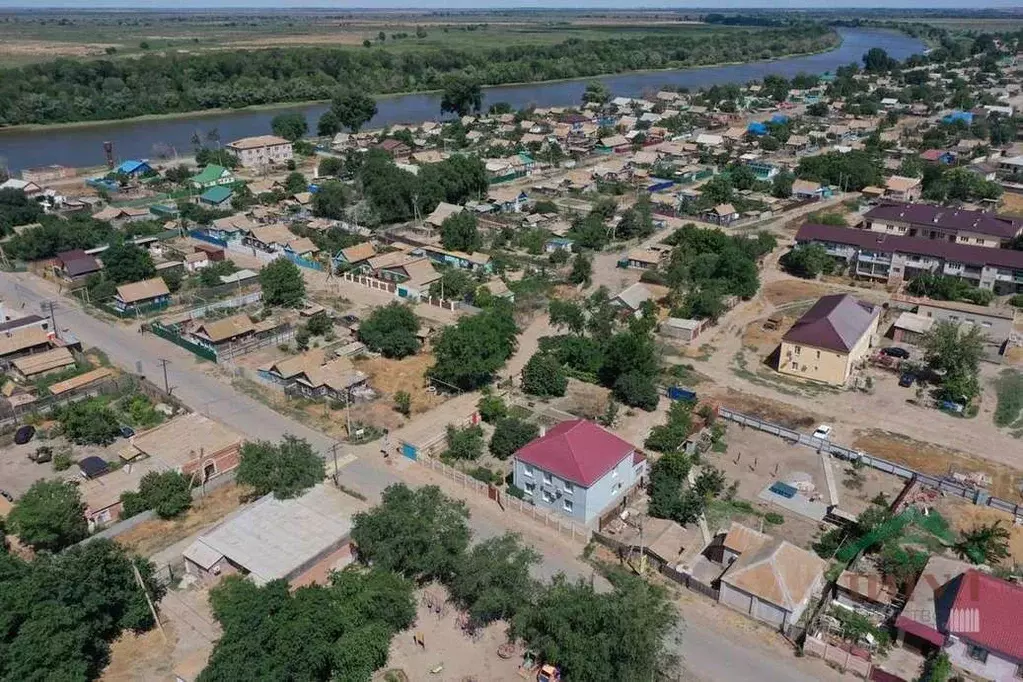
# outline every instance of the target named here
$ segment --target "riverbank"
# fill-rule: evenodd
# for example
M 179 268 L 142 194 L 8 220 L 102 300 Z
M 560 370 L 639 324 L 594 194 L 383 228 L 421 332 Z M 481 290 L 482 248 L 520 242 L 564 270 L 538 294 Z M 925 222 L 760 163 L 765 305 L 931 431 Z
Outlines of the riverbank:
M 146 115 L 126 118 L 39 124 L 22 124 L 0 128 L 0 138 L 8 133 L 58 131 L 160 121 L 173 121 L 179 119 L 213 117 L 237 113 L 277 111 L 304 108 L 326 104 L 331 100 L 319 99 L 313 100 L 269 103 L 236 108 L 219 108 Z M 755 64 L 769 64 L 782 61 L 831 53 L 840 49 L 844 41 L 840 32 L 833 31 L 840 40 L 834 45 L 822 50 L 789 53 L 769 59 L 723 62 L 685 67 L 674 66 L 657 69 L 645 69 L 593 74 L 587 76 L 490 84 L 483 86 L 484 92 L 498 88 L 548 85 L 622 76 L 689 71 Z M 426 89 L 392 93 L 372 94 L 373 99 L 380 101 L 416 95 L 434 95 L 443 92 L 438 89 Z

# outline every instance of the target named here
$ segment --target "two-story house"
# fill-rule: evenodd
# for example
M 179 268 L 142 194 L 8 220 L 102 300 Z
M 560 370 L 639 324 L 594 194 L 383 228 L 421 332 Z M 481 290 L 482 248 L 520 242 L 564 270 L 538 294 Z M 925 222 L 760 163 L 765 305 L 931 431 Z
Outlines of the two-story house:
M 240 165 L 245 168 L 258 168 L 285 164 L 293 158 L 293 146 L 291 142 L 283 138 L 271 134 L 244 138 L 228 143 L 224 148 L 237 158 Z
M 998 248 L 1005 246 L 1013 239 L 1023 234 L 1023 220 L 1015 219 L 975 210 L 954 209 L 926 204 L 886 203 L 875 207 L 864 214 L 864 227 L 872 231 L 895 235 L 943 241 L 957 244 Z
M 610 507 L 622 501 L 629 490 L 641 481 L 646 472 L 646 458 L 636 447 L 592 422 L 584 420 L 571 420 L 559 424 L 513 454 L 513 481 L 525 494 L 525 498 L 540 508 L 556 511 L 584 524 L 593 523 Z

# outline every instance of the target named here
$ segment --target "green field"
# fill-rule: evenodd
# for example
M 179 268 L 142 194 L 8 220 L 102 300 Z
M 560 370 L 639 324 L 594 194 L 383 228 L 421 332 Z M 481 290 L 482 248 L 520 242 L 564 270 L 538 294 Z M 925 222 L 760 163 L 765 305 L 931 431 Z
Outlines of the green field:
M 458 13 L 453 15 L 378 13 L 325 13 L 303 12 L 284 14 L 239 13 L 235 14 L 169 13 L 26 13 L 0 12 L 0 63 L 12 67 L 64 58 L 116 58 L 150 52 L 198 53 L 212 50 L 307 46 L 364 48 L 364 40 L 370 40 L 373 47 L 399 53 L 417 49 L 486 48 L 556 44 L 568 39 L 599 40 L 685 33 L 697 36 L 734 32 L 742 29 L 693 23 L 693 17 L 682 13 L 594 14 L 555 12 L 505 13 Z

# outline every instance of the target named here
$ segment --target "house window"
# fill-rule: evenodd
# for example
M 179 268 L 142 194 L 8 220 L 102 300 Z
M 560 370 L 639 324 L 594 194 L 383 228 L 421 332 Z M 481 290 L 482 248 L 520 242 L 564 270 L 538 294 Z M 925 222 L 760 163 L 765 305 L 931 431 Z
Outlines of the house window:
M 816 353 L 816 358 L 820 360 L 821 354 L 820 350 L 817 350 Z
M 612 469 L 611 473 L 611 477 L 613 478 L 617 478 L 618 477 L 618 473 L 617 469 Z
M 571 513 L 573 510 L 573 502 L 569 500 L 564 500 L 563 505 L 564 512 L 565 511 Z
M 544 472 L 542 477 L 543 481 L 543 483 L 547 485 L 551 485 L 552 483 L 552 477 L 549 473 L 545 472 Z
M 801 351 L 801 346 L 795 346 L 794 349 L 794 354 L 796 355 L 800 355 Z
M 791 369 L 793 370 L 797 370 L 798 368 L 798 364 L 797 362 L 793 362 L 791 365 Z
M 565 480 L 564 485 L 564 492 L 567 494 L 572 494 L 574 491 L 574 487 L 572 483 Z
M 1023 679 L 1023 664 L 1017 664 L 1017 666 L 1015 672 L 1015 677 L 1019 679 Z
M 982 663 L 986 663 L 988 655 L 988 651 L 981 647 L 974 645 L 969 645 L 967 651 L 968 657 Z
M 526 477 L 528 477 L 532 478 L 534 474 L 533 473 L 533 469 L 530 465 L 525 465 L 523 469 L 523 472 Z
M 621 491 L 623 486 L 621 482 L 615 484 L 612 490 L 612 495 L 616 495 Z
M 545 503 L 552 503 L 554 500 L 554 495 L 550 492 L 546 490 L 542 490 L 542 498 Z
M 524 486 L 524 490 L 525 494 L 530 495 L 534 494 L 535 490 L 535 483 L 531 482 L 525 482 Z

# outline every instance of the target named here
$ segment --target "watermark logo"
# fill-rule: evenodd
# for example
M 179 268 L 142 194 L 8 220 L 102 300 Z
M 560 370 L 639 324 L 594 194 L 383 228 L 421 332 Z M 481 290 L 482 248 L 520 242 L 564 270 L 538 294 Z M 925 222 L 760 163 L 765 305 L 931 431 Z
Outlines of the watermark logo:
M 979 609 L 975 608 L 954 608 L 950 610 L 947 625 L 948 631 L 960 634 L 971 634 L 980 632 L 980 616 Z

